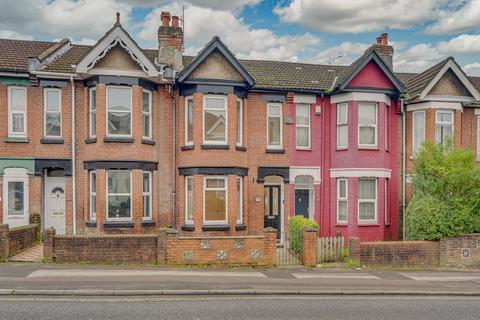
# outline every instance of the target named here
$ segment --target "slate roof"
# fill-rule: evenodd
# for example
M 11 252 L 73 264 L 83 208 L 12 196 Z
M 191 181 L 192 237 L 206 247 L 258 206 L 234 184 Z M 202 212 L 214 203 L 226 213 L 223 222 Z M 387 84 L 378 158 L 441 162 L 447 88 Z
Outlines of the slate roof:
M 435 77 L 438 73 L 449 60 L 454 58 L 449 57 L 424 71 L 412 77 L 406 81 L 407 91 L 410 97 L 414 97 L 422 92 Z
M 0 39 L 0 70 L 5 71 L 28 72 L 28 57 L 36 57 L 40 55 L 56 44 L 55 42 L 32 41 L 20 40 Z

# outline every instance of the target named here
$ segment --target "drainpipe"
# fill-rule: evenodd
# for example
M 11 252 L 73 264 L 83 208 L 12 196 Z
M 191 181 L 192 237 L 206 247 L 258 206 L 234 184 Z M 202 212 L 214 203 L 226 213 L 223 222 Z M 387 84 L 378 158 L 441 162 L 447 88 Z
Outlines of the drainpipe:
M 402 122 L 402 240 L 405 240 L 405 229 L 406 231 L 405 224 L 406 194 L 406 113 L 404 109 L 404 99 L 400 99 L 401 106 Z
M 72 150 L 71 149 L 72 157 L 72 187 L 73 219 L 73 233 L 75 236 L 77 232 L 76 221 L 76 172 L 75 149 L 76 147 L 75 140 L 75 85 L 73 75 L 70 76 L 71 88 L 71 108 L 72 136 L 71 140 Z
M 177 99 L 173 91 L 173 84 L 169 84 L 168 92 L 173 101 L 173 113 L 172 136 L 172 144 L 173 148 L 172 161 L 172 199 L 173 203 L 172 210 L 172 216 L 173 214 L 172 220 L 173 228 L 176 229 L 176 113 Z

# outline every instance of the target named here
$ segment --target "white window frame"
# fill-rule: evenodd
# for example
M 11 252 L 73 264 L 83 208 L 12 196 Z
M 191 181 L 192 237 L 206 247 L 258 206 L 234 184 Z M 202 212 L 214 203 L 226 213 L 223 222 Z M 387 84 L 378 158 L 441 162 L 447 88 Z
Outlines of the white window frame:
M 96 175 L 96 171 L 92 170 L 94 171 L 90 171 L 89 176 L 89 198 L 90 202 L 89 209 L 89 220 L 92 221 L 96 221 L 96 205 L 94 209 L 92 203 L 93 203 L 92 198 L 97 196 L 96 189 L 96 184 L 95 187 L 95 192 L 91 191 L 93 190 L 93 180 L 92 176 L 95 175 L 95 182 L 97 177 Z M 97 202 L 98 201 L 95 201 L 95 205 Z
M 237 132 L 236 130 L 237 135 L 236 140 L 237 138 L 236 145 L 239 146 L 243 146 L 243 100 L 241 99 L 237 99 L 237 106 L 236 104 L 237 110 Z
M 372 177 L 360 177 L 358 178 L 357 187 L 357 215 L 358 223 L 361 224 L 376 224 L 378 220 L 378 203 L 377 205 L 378 199 L 378 178 Z M 375 198 L 374 200 L 370 199 L 360 199 L 359 196 L 360 192 L 359 191 L 360 180 L 374 180 L 375 182 Z M 375 218 L 372 220 L 360 219 L 360 203 L 374 203 L 374 210 Z
M 237 194 L 237 217 L 236 221 L 237 225 L 239 225 L 243 223 L 243 177 L 239 177 L 236 178 L 237 187 L 239 182 L 239 187 L 240 191 L 236 190 Z M 238 210 L 239 208 L 240 213 L 240 217 L 239 215 Z
M 194 223 L 194 216 L 193 207 L 191 208 L 188 205 L 188 182 L 191 181 L 192 185 L 192 194 L 194 198 L 194 176 L 186 176 L 185 179 L 185 187 L 184 185 L 185 193 L 185 224 L 188 225 L 193 225 Z M 192 219 L 189 219 L 188 217 L 188 213 L 189 209 L 193 209 L 192 210 Z
M 388 202 L 388 185 L 389 179 L 385 178 L 387 179 L 384 179 L 384 194 L 385 218 L 385 225 L 389 225 L 390 223 L 389 219 Z
M 421 142 L 422 144 L 424 140 L 425 142 L 425 134 L 426 130 L 425 126 L 426 122 L 426 112 L 423 110 L 419 110 L 421 111 L 414 111 L 412 114 L 412 155 L 416 154 L 417 153 L 419 148 L 421 148 L 421 144 L 419 144 L 419 146 L 417 150 L 416 151 L 415 147 L 417 140 L 421 140 L 415 134 L 415 116 L 419 114 L 423 114 L 423 138 Z
M 95 101 L 95 110 L 92 110 L 92 100 L 93 102 L 92 96 L 92 92 L 95 92 L 95 99 L 97 92 L 96 87 L 93 87 L 89 89 L 89 124 L 88 122 L 89 128 L 89 137 L 91 138 L 95 138 L 96 136 L 96 130 L 97 116 L 96 118 L 97 112 L 97 107 L 96 98 Z M 92 126 L 92 115 L 95 114 L 95 126 Z M 93 134 L 93 129 L 95 129 L 95 134 Z
M 228 176 L 204 176 L 203 183 L 203 224 L 208 225 L 209 225 L 222 224 L 220 225 L 228 224 Z M 225 199 L 226 203 L 225 208 L 225 220 L 213 220 L 207 221 L 205 216 L 206 210 L 206 203 L 205 199 L 206 199 L 205 195 L 207 190 L 206 183 L 208 179 L 223 179 L 225 182 L 225 188 L 209 188 L 208 190 L 211 191 L 225 191 Z
M 437 110 L 435 113 L 435 143 L 439 143 L 442 141 L 438 141 L 437 132 L 436 134 L 437 125 L 451 125 L 452 129 L 452 134 L 451 139 L 454 139 L 455 133 L 455 114 L 453 110 Z M 452 116 L 452 121 L 450 122 L 444 122 L 438 121 L 438 115 L 443 113 L 444 114 L 451 114 Z
M 337 186 L 337 199 L 336 216 L 337 224 L 348 224 L 348 206 L 349 208 L 348 201 L 348 179 L 346 178 L 339 178 L 336 180 Z M 339 203 L 342 201 L 346 202 L 347 214 L 346 220 L 340 220 L 339 215 Z M 340 183 L 344 181 L 345 183 L 345 197 L 341 197 L 340 194 Z
M 337 149 L 344 149 L 348 148 L 348 103 L 344 102 L 345 103 L 338 103 L 336 109 L 336 145 Z M 346 145 L 340 145 L 339 143 L 340 139 L 339 138 L 340 128 L 345 126 L 347 128 Z M 340 114 L 339 110 L 341 106 L 342 107 L 345 106 L 346 120 L 345 122 L 342 122 L 340 118 Z
M 477 151 L 477 161 L 480 161 L 480 115 L 477 115 Z
M 267 103 L 267 121 L 266 119 L 267 125 L 266 127 L 267 131 L 267 149 L 271 149 L 278 150 L 283 148 L 283 105 L 280 103 Z M 270 117 L 272 117 L 279 118 L 280 122 L 280 144 L 278 145 L 270 145 L 269 143 L 270 139 L 269 134 L 269 121 Z M 270 107 L 272 106 L 278 106 L 280 110 L 279 115 L 270 115 Z
M 8 136 L 11 137 L 21 137 L 26 138 L 28 130 L 27 129 L 27 90 L 25 87 L 13 86 L 8 86 Z M 13 112 L 12 107 L 12 90 L 20 90 L 24 92 L 25 100 L 25 107 L 23 111 L 17 111 Z M 13 129 L 13 113 L 16 113 L 23 114 L 23 119 L 24 125 L 23 123 L 24 131 L 22 132 L 14 132 Z
M 153 201 L 152 192 L 152 172 L 150 171 L 143 171 L 142 174 L 142 204 L 144 204 L 144 197 L 149 197 L 149 206 L 148 211 L 149 215 L 146 217 L 143 215 L 144 211 L 142 213 L 142 219 L 145 221 L 150 221 L 153 219 L 152 215 L 152 199 Z M 143 189 L 144 185 L 143 184 L 143 179 L 145 174 L 149 175 L 148 176 L 149 181 L 149 191 L 147 192 Z M 142 209 L 145 210 L 145 208 Z
M 358 147 L 361 148 L 377 148 L 378 146 L 378 112 L 379 108 L 378 107 L 378 103 L 375 102 L 361 101 L 358 104 L 357 125 Z M 361 126 L 359 121 L 360 117 L 360 106 L 363 105 L 371 105 L 375 106 L 375 126 L 371 125 L 367 126 L 365 125 Z M 361 144 L 360 141 L 360 128 L 362 127 L 373 127 L 375 130 L 375 134 L 374 136 L 375 140 L 373 144 Z
M 133 219 L 133 201 L 132 196 L 133 192 L 132 188 L 133 184 L 132 179 L 132 171 L 130 170 L 126 170 L 115 169 L 111 170 L 106 170 L 106 186 L 105 184 L 106 190 L 106 209 L 105 207 L 106 219 L 108 221 L 132 221 Z M 126 196 L 127 194 L 130 198 L 130 217 L 128 218 L 111 218 L 110 219 L 108 210 L 109 206 L 109 195 Z M 118 171 L 123 172 L 127 171 L 130 175 L 130 192 L 129 194 L 125 193 L 120 193 L 110 194 L 108 188 L 108 182 L 109 172 L 115 172 L 113 171 Z
M 106 115 L 105 119 L 106 123 L 106 129 L 105 127 L 107 137 L 132 137 L 133 135 L 133 94 L 132 87 L 126 86 L 108 85 L 106 88 Z M 110 111 L 109 106 L 109 90 L 110 88 L 114 88 L 129 89 L 131 98 L 130 105 L 130 134 L 113 134 L 109 133 L 109 115 Z M 128 112 L 120 111 L 122 113 L 126 113 Z M 118 111 L 113 111 L 116 112 L 120 112 Z
M 204 95 L 203 98 L 203 109 L 202 113 L 203 117 L 203 134 L 203 143 L 206 144 L 213 145 L 211 144 L 219 145 L 223 145 L 228 144 L 228 115 L 227 96 L 223 95 Z M 206 141 L 205 134 L 205 130 L 206 110 L 210 110 L 209 109 L 206 105 L 206 100 L 210 98 L 215 99 L 223 99 L 224 101 L 225 119 L 225 138 L 223 141 L 207 140 Z M 211 109 L 214 110 L 220 110 L 218 109 Z
M 302 149 L 306 150 L 311 149 L 311 105 L 309 104 L 304 103 L 300 103 L 295 105 L 296 118 L 295 122 L 296 126 L 296 130 L 295 133 L 297 138 L 298 130 L 298 128 L 307 128 L 308 130 L 308 145 L 306 146 L 298 146 L 297 144 L 298 140 L 296 138 L 295 140 L 296 145 L 296 149 L 302 150 Z M 299 125 L 297 119 L 297 115 L 299 106 L 300 107 L 306 107 L 308 111 L 308 125 Z
M 23 168 L 7 168 L 4 170 L 3 181 L 3 223 L 9 224 L 11 228 L 19 226 L 28 225 L 29 221 L 29 177 L 27 171 Z M 24 194 L 23 195 L 23 215 L 8 215 L 8 182 L 22 182 Z M 16 219 L 20 224 L 13 223 Z
M 147 139 L 152 139 L 152 91 L 144 89 L 142 91 L 142 138 Z M 149 129 L 149 136 L 144 136 L 143 117 L 145 115 L 149 117 L 148 125 Z M 143 108 L 143 95 L 145 92 L 148 96 L 149 102 L 148 104 L 149 108 L 148 112 L 144 111 Z
M 190 142 L 188 139 L 188 132 L 189 134 L 188 127 L 188 118 L 189 114 L 188 109 L 189 101 L 192 101 L 192 108 L 194 109 L 194 104 L 193 106 L 194 100 L 192 96 L 190 96 L 185 98 L 184 115 L 184 143 L 186 146 L 191 145 L 195 144 L 194 143 L 193 138 Z M 194 110 L 192 110 L 192 122 L 193 124 L 194 111 L 193 113 Z M 192 139 L 193 137 L 193 131 L 192 133 Z
M 390 123 L 390 108 L 389 106 L 385 104 L 385 126 L 385 150 L 387 150 L 388 151 L 390 146 L 389 141 L 390 135 L 389 131 Z
M 61 138 L 63 133 L 62 118 L 62 90 L 58 88 L 45 88 L 43 92 L 44 96 L 44 137 L 47 138 L 55 139 L 59 139 Z M 60 135 L 56 136 L 47 135 L 47 113 L 55 114 L 59 114 L 60 116 Z M 48 92 L 57 92 L 58 94 L 59 111 L 48 111 L 47 108 L 47 96 Z

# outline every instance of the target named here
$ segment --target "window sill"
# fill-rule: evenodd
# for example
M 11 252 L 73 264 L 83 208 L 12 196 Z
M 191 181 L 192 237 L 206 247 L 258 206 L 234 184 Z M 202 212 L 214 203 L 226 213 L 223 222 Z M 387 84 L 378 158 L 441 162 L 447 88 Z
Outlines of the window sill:
M 194 150 L 194 145 L 185 145 L 180 147 L 181 151 L 192 150 Z
M 348 147 L 344 147 L 340 148 L 338 147 L 334 150 L 337 151 L 348 151 Z
M 312 148 L 298 148 L 297 146 L 296 151 L 304 151 L 311 152 L 312 150 Z
M 62 139 L 46 138 L 44 138 L 40 140 L 40 143 L 43 144 L 64 144 L 64 140 Z
M 134 226 L 133 222 L 105 222 L 103 225 L 104 228 L 133 228 Z
M 142 138 L 141 142 L 142 144 L 151 145 L 155 145 L 156 143 L 156 142 L 150 139 L 146 138 Z
M 194 231 L 195 229 L 196 228 L 192 225 L 183 225 L 182 227 L 181 225 L 181 230 L 184 231 Z
M 201 144 L 201 149 L 223 149 L 227 150 L 229 149 L 229 145 L 227 144 L 218 144 L 220 145 L 212 144 Z
M 7 137 L 3 138 L 3 141 L 7 143 L 27 143 L 29 142 L 29 138 L 25 137 Z
M 235 228 L 235 230 L 239 231 L 244 230 L 246 230 L 247 226 L 244 224 L 237 224 Z
M 151 220 L 144 220 L 142 223 L 142 227 L 147 227 L 156 226 L 156 222 Z
M 97 222 L 95 221 L 88 221 L 84 224 L 88 227 L 95 227 L 97 226 Z
M 358 146 L 358 150 L 366 150 L 375 151 L 379 151 L 379 148 L 376 146 L 370 146 L 372 147 L 366 146 Z
M 335 227 L 348 227 L 348 223 L 337 223 L 336 222 Z
M 103 140 L 103 141 L 109 143 L 107 142 L 124 143 L 134 143 L 134 138 L 128 137 L 105 137 Z
M 203 225 L 202 227 L 202 231 L 228 231 L 230 230 L 230 226 L 226 225 Z
M 247 150 L 248 149 L 244 146 L 240 146 L 236 145 L 235 149 L 238 151 L 242 151 L 243 152 Z
M 358 223 L 358 227 L 379 227 L 379 224 L 375 223 Z
M 265 152 L 267 153 L 278 154 L 283 154 L 285 153 L 285 149 L 271 149 L 267 148 Z
M 95 137 L 91 138 L 89 138 L 85 140 L 85 144 L 90 144 L 95 143 L 97 142 L 97 138 Z

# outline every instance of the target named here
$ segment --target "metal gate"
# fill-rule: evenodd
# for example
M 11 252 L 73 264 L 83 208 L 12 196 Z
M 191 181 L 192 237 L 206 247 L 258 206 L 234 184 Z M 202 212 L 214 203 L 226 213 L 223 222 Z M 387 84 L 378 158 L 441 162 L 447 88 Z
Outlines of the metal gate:
M 277 263 L 279 266 L 298 265 L 302 265 L 301 257 L 299 257 L 296 253 L 291 250 L 290 251 L 289 234 L 290 233 L 287 232 L 283 233 L 281 239 L 283 238 L 284 239 L 283 243 L 277 243 L 276 255 L 277 257 Z

